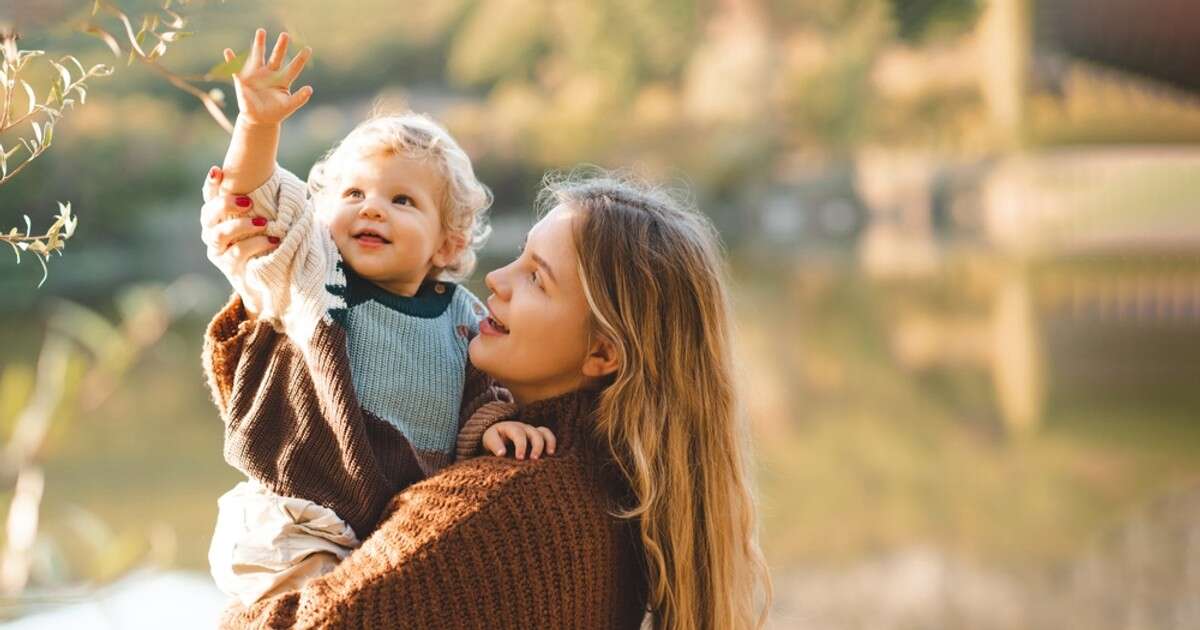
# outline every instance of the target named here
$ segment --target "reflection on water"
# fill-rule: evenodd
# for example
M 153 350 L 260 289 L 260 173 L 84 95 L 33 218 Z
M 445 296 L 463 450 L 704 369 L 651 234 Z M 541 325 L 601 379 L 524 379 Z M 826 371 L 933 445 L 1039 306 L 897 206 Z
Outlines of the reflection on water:
M 1136 628 L 1159 629 L 1184 629 L 1200 627 L 1200 501 L 1200 489 L 1194 488 L 1158 501 L 1091 546 L 1082 556 L 1052 567 L 1020 571 L 984 566 L 957 558 L 927 545 L 893 552 L 843 568 L 821 570 L 804 568 L 776 573 L 778 599 L 773 620 L 775 627 L 900 629 L 909 628 L 974 628 L 979 630 L 1084 628 L 1095 630 Z

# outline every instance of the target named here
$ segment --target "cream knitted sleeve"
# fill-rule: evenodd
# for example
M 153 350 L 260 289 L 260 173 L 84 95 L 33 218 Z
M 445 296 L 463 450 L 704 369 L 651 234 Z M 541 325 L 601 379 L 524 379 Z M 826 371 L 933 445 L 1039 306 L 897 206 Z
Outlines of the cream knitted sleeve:
M 256 213 L 269 219 L 265 234 L 282 239 L 279 246 L 272 252 L 249 261 L 240 275 L 222 270 L 249 309 L 256 312 L 259 318 L 286 332 L 296 341 L 307 342 L 317 322 L 328 308 L 331 297 L 324 288 L 331 276 L 339 273 L 335 266 L 339 258 L 326 228 L 316 220 L 312 200 L 308 198 L 306 184 L 292 173 L 278 166 L 268 181 L 249 194 Z

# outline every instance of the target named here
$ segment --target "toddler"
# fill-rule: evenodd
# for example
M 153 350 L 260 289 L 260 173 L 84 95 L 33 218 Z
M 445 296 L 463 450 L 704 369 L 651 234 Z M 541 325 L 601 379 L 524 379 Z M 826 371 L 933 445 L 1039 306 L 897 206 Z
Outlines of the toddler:
M 487 229 L 484 214 L 491 201 L 489 190 L 476 179 L 468 156 L 444 129 L 426 116 L 411 113 L 374 117 L 358 126 L 311 169 L 307 184 L 275 164 L 281 122 L 308 102 L 312 89 L 289 90 L 311 54 L 307 47 L 285 65 L 288 35 L 281 35 L 268 59 L 265 54 L 266 31 L 259 29 L 244 67 L 234 78 L 240 112 L 222 171 L 222 190 L 251 192 L 236 201 L 254 215 L 239 219 L 263 228 L 276 247 L 238 270 L 224 269 L 248 314 L 270 324 L 281 337 L 267 363 L 269 386 L 258 393 L 252 409 L 229 408 L 218 399 L 227 426 L 225 458 L 250 477 L 221 498 L 209 559 L 218 586 L 247 606 L 267 595 L 291 589 L 329 570 L 374 529 L 391 495 L 478 448 L 479 434 L 464 447 L 459 436 L 466 416 L 490 398 L 512 401 L 494 387 L 463 397 L 472 377 L 466 348 L 487 310 L 473 294 L 454 282 L 469 275 Z M 526 436 L 544 430 L 513 422 L 499 422 L 487 427 L 482 440 L 497 454 L 510 438 L 522 452 Z M 532 458 L 540 454 L 543 439 L 530 439 Z M 548 436 L 546 451 L 553 453 L 553 437 Z M 209 253 L 220 266 L 221 251 Z

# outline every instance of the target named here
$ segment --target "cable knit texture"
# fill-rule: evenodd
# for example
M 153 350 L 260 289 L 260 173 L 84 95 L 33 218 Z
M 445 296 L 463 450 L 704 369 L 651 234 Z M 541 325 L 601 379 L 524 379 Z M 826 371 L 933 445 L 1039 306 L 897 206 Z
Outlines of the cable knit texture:
M 264 320 L 247 321 L 242 301 L 237 295 L 211 321 L 205 340 L 203 359 L 212 394 L 225 424 L 224 456 L 227 462 L 278 495 L 304 498 L 332 509 L 349 523 L 361 540 L 373 531 L 389 499 L 399 490 L 429 476 L 429 454 L 413 445 L 395 425 L 362 408 L 352 383 L 344 329 L 336 324 L 322 324 L 315 329 L 308 352 L 303 352 L 291 338 Z M 511 396 L 466 362 L 462 409 L 451 427 L 452 434 L 482 435 L 484 416 L 467 424 L 473 413 L 490 401 L 511 401 Z M 454 450 L 459 445 L 453 439 L 447 449 Z
M 474 372 L 464 406 L 472 415 L 465 420 L 461 435 L 481 430 L 496 420 L 508 417 L 553 430 L 558 439 L 557 455 L 524 461 L 486 456 L 458 462 L 386 501 L 380 526 L 362 546 L 330 573 L 314 579 L 300 589 L 262 600 L 249 609 L 234 606 L 224 613 L 223 628 L 637 628 L 643 621 L 647 591 L 643 558 L 635 522 L 614 517 L 612 512 L 629 498 L 629 491 L 603 445 L 594 436 L 595 393 L 576 392 L 521 408 L 487 391 L 497 388 L 484 374 Z M 249 376 L 256 387 L 270 382 L 254 376 L 263 366 L 254 357 L 271 353 L 272 329 L 264 324 L 245 321 L 236 298 L 210 325 L 206 355 L 215 396 L 225 407 L 236 406 Z M 279 469 L 278 452 L 250 450 L 241 455 L 246 466 L 263 470 Z

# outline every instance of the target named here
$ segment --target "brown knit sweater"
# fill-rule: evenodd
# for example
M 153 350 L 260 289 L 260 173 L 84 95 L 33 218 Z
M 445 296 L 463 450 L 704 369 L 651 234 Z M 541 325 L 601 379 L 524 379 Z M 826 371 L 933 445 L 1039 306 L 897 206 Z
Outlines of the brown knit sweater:
M 230 608 L 222 621 L 224 627 L 371 628 L 638 628 L 644 615 L 647 587 L 635 523 L 613 517 L 612 512 L 628 495 L 628 488 L 592 432 L 596 394 L 577 392 L 523 407 L 492 401 L 477 406 L 460 436 L 460 446 L 478 447 L 479 440 L 472 432 L 504 415 L 553 430 L 558 439 L 557 454 L 533 462 L 487 456 L 461 461 L 389 499 L 377 530 L 332 572 L 309 582 L 304 588 L 260 601 L 250 609 Z M 221 360 L 210 362 L 210 376 L 217 398 L 232 400 L 251 372 L 245 363 L 270 348 L 273 338 L 269 326 L 246 321 L 235 301 L 215 319 L 206 344 L 220 348 Z M 257 450 L 241 454 L 249 466 L 271 469 L 273 461 L 258 461 Z M 471 387 L 479 393 L 494 385 L 480 374 Z M 251 376 L 260 386 L 272 380 Z M 312 463 L 331 468 L 318 458 Z
M 319 321 L 305 350 L 287 335 L 263 320 L 249 321 L 237 293 L 209 324 L 202 356 L 212 392 L 225 425 L 224 453 L 226 461 L 276 494 L 307 499 L 334 510 L 363 539 L 373 531 L 388 501 L 395 493 L 450 463 L 449 457 L 437 453 L 433 462 L 430 454 L 414 447 L 395 426 L 364 409 L 354 391 L 343 327 Z M 512 403 L 510 394 L 468 363 L 459 421 L 458 450 L 473 450 L 495 415 L 476 412 Z

